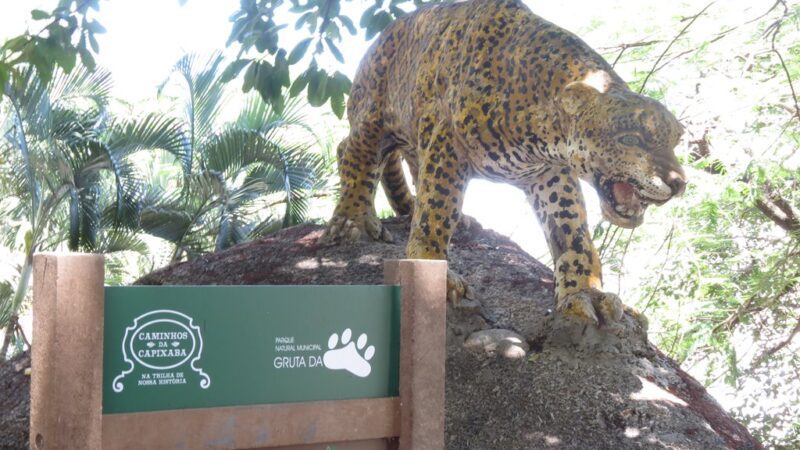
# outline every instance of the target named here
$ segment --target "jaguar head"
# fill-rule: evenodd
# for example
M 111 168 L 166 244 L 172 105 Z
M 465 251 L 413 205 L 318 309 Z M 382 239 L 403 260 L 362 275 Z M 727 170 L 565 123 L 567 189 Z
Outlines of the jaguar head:
M 563 120 L 567 122 L 566 133 L 569 150 L 569 163 L 585 181 L 593 185 L 598 193 L 604 217 L 617 226 L 633 228 L 642 224 L 647 206 L 660 205 L 685 191 L 686 177 L 674 153 L 684 129 L 674 116 L 660 103 L 624 88 L 582 81 L 568 84 L 559 98 L 563 113 Z

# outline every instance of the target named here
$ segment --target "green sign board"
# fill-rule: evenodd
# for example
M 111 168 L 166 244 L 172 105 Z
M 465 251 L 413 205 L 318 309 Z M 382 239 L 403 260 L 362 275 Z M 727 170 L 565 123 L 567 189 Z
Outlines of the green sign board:
M 132 286 L 105 288 L 103 408 L 105 414 L 179 409 L 398 396 L 399 346 L 400 287 L 393 286 Z

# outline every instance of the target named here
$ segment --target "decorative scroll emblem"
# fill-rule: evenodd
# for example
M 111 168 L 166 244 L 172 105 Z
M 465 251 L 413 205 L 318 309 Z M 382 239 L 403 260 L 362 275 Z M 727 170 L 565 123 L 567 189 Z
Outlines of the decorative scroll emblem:
M 139 381 L 139 384 L 151 385 L 162 384 L 186 384 L 182 372 L 164 372 L 174 369 L 179 370 L 188 363 L 190 369 L 200 376 L 199 386 L 204 389 L 209 387 L 211 381 L 209 375 L 196 365 L 202 356 L 203 342 L 200 328 L 193 324 L 193 319 L 185 314 L 171 310 L 156 310 L 141 315 L 135 318 L 132 325 L 126 328 L 122 343 L 122 353 L 124 361 L 130 366 L 114 378 L 112 385 L 114 392 L 122 392 L 124 388 L 123 378 L 139 366 L 140 371 L 147 372 L 155 371 L 155 373 L 145 373 L 141 375 L 146 382 Z

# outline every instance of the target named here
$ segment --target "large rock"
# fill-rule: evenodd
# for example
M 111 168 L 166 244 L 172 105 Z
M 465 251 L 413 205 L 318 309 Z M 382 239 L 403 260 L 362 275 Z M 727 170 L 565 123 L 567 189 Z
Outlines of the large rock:
M 473 332 L 466 340 L 463 345 L 466 349 L 478 352 L 484 352 L 488 354 L 497 354 L 512 359 L 516 359 L 525 357 L 530 348 L 524 337 L 510 330 L 500 329 L 487 329 Z
M 599 330 L 574 324 L 553 317 L 553 273 L 504 236 L 482 228 L 473 221 L 473 226 L 460 228 L 452 240 L 450 267 L 466 277 L 479 304 L 448 309 L 448 330 L 446 442 L 449 449 L 590 448 L 594 449 L 657 448 L 704 449 L 761 448 L 747 430 L 733 419 L 707 394 L 703 387 L 647 341 L 644 321 L 625 314 L 622 326 Z M 384 259 L 403 258 L 409 222 L 404 217 L 384 221 L 398 243 L 364 242 L 351 246 L 318 247 L 317 242 L 323 228 L 314 224 L 285 229 L 269 237 L 189 262 L 161 269 L 139 280 L 143 284 L 380 284 Z M 501 358 L 500 351 L 476 352 L 463 349 L 464 342 L 473 332 L 491 329 L 511 330 L 522 337 L 531 351 L 524 359 Z
M 653 448 L 687 449 L 762 448 L 742 425 L 733 420 L 699 384 L 647 341 L 644 322 L 626 315 L 621 326 L 611 329 L 577 326 L 553 316 L 553 273 L 503 236 L 475 225 L 458 230 L 452 242 L 451 268 L 465 276 L 477 301 L 465 307 L 448 308 L 448 346 L 446 392 L 446 444 L 450 449 L 526 449 L 547 448 L 602 449 Z M 350 247 L 321 247 L 316 244 L 323 227 L 314 224 L 288 228 L 269 237 L 195 260 L 161 269 L 142 278 L 140 284 L 380 284 L 383 279 L 383 259 L 402 258 L 405 245 L 401 238 L 408 235 L 408 221 L 400 217 L 383 222 L 397 239 L 398 243 L 364 242 Z M 522 337 L 529 349 L 524 358 L 512 359 L 501 357 L 506 344 L 476 352 L 462 347 L 472 333 L 491 329 L 510 330 Z

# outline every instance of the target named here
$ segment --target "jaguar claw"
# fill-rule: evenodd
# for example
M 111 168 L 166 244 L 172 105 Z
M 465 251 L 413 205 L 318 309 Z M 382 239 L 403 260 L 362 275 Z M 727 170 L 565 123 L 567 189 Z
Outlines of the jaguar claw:
M 565 315 L 573 317 L 581 321 L 598 326 L 602 324 L 612 324 L 620 321 L 624 311 L 624 306 L 619 297 L 614 294 L 601 291 L 593 288 L 589 288 L 568 295 L 561 300 L 557 306 L 557 311 Z
M 352 218 L 346 216 L 341 214 L 336 214 L 329 222 L 327 228 L 324 233 L 320 238 L 318 242 L 323 245 L 342 244 L 352 244 L 364 239 L 369 239 L 387 242 L 394 242 L 393 237 L 374 214 L 365 214 Z

